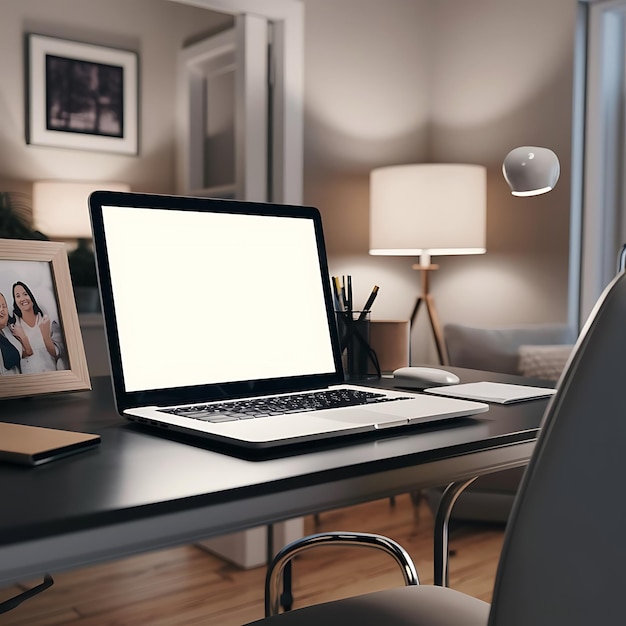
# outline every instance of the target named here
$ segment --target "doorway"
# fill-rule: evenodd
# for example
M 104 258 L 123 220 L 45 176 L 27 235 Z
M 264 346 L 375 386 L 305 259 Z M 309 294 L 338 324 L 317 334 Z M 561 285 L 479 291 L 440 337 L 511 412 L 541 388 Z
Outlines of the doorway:
M 269 126 L 271 134 L 270 143 L 271 147 L 269 168 L 272 177 L 268 182 L 268 200 L 283 203 L 302 204 L 303 166 L 303 85 L 304 11 L 302 3 L 295 0 L 171 0 L 177 2 L 206 8 L 211 10 L 234 15 L 248 14 L 261 17 L 271 23 L 272 43 L 272 58 L 268 69 L 272 83 L 272 112 Z

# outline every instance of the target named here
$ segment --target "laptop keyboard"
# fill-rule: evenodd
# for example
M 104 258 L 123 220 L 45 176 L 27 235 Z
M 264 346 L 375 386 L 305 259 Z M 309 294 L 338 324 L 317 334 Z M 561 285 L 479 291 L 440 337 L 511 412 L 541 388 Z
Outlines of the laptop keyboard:
M 358 406 L 401 399 L 410 399 L 407 397 L 390 398 L 382 393 L 350 389 L 336 389 L 273 397 L 244 399 L 231 402 L 213 403 L 201 405 L 195 405 L 160 410 L 163 412 L 214 423 L 256 418 L 343 407 Z

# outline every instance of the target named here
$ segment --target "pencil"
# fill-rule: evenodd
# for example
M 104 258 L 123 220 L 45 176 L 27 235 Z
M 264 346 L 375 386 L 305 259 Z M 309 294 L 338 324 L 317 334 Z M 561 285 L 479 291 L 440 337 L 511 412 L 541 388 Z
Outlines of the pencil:
M 367 315 L 370 311 L 373 303 L 377 295 L 379 289 L 379 285 L 375 285 L 372 290 L 368 298 L 362 311 L 361 312 L 357 321 L 362 321 Z

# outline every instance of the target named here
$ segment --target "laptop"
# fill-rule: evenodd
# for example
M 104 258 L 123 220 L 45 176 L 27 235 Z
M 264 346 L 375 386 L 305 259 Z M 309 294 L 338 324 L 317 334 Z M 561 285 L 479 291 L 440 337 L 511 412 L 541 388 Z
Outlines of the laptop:
M 345 383 L 320 215 L 316 208 L 203 198 L 97 191 L 89 199 L 98 275 L 117 410 L 126 419 L 152 427 L 180 432 L 250 449 L 265 449 L 471 415 L 488 410 L 488 405 L 478 402 L 355 385 Z

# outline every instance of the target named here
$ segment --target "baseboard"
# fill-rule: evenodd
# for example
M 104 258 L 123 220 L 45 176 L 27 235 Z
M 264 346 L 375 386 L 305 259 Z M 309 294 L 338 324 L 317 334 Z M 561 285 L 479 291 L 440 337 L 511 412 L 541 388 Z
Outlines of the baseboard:
M 249 569 L 267 564 L 267 539 L 268 526 L 262 526 L 244 531 L 228 534 L 197 542 L 196 545 L 220 557 L 225 559 L 243 569 Z M 275 552 L 287 544 L 303 536 L 304 528 L 303 518 L 297 518 L 272 525 L 273 533 L 273 544 Z

